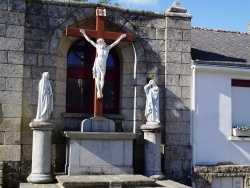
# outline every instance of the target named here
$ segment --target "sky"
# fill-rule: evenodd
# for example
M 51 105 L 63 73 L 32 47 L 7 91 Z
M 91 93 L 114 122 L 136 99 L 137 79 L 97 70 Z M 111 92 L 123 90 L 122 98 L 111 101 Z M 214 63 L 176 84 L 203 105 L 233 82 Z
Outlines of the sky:
M 248 32 L 248 22 L 250 22 L 250 0 L 179 0 L 182 6 L 186 8 L 188 12 L 192 15 L 192 27 L 198 27 L 205 28 L 222 30 L 231 31 Z M 112 2 L 116 2 L 120 4 L 121 7 L 125 8 L 141 10 L 146 10 L 156 12 L 164 12 L 173 4 L 174 0 L 112 0 Z M 99 0 L 89 0 L 89 2 L 96 2 Z

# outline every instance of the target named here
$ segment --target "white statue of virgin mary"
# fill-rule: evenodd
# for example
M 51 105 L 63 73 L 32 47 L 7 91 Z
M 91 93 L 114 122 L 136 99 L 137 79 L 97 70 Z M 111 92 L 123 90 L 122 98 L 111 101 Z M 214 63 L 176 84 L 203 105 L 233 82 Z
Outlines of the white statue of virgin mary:
M 50 119 L 50 115 L 53 109 L 53 96 L 51 84 L 49 80 L 49 74 L 48 72 L 44 72 L 42 75 L 42 78 L 39 83 L 38 103 L 38 104 L 36 117 L 34 121 L 49 121 Z
M 147 118 L 147 122 L 160 122 L 159 111 L 159 89 L 154 80 L 150 80 L 148 84 L 144 86 L 144 90 L 146 94 L 146 100 L 145 117 Z

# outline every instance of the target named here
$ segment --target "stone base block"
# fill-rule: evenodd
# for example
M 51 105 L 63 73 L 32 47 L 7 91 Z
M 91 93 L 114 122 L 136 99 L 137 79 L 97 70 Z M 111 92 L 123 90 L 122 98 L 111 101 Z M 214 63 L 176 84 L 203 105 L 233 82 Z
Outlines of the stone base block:
M 115 124 L 113 120 L 105 118 L 106 117 L 91 117 L 93 118 L 86 119 L 82 121 L 81 126 L 81 132 L 115 132 Z
M 51 174 L 36 174 L 32 173 L 27 177 L 27 181 L 33 183 L 37 183 L 37 184 L 41 183 L 41 184 L 45 183 L 49 183 L 54 181 L 54 176 Z
M 133 174 L 133 166 L 128 167 L 120 166 L 110 166 L 112 165 L 106 166 L 96 166 L 98 167 L 92 166 L 80 166 L 82 167 L 76 166 L 70 166 L 66 165 L 66 167 L 68 175 L 104 175 L 121 174 Z
M 243 187 L 249 187 L 250 177 L 250 166 L 248 165 L 212 165 L 210 166 L 194 166 L 193 172 L 195 181 L 196 187 L 209 187 L 207 188 L 214 187 L 221 187 L 218 185 L 224 184 L 230 182 L 228 186 L 225 187 L 234 187 L 233 185 L 237 185 L 236 187 L 242 188 Z

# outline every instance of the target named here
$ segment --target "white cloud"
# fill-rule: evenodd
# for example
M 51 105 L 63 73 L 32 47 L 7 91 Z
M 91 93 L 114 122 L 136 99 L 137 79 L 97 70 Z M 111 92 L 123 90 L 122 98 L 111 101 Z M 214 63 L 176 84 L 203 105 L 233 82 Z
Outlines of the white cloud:
M 118 0 L 119 3 L 130 4 L 145 5 L 156 5 L 158 1 L 159 0 Z

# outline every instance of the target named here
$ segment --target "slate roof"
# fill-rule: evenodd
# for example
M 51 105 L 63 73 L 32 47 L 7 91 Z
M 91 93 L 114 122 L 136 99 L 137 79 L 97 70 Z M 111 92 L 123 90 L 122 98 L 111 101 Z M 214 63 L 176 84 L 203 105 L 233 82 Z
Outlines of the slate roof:
M 216 30 L 196 28 L 192 28 L 191 33 L 191 52 L 192 58 L 196 63 L 220 65 L 235 66 L 243 66 L 250 67 L 250 35 L 246 33 L 235 32 Z

